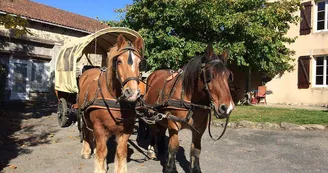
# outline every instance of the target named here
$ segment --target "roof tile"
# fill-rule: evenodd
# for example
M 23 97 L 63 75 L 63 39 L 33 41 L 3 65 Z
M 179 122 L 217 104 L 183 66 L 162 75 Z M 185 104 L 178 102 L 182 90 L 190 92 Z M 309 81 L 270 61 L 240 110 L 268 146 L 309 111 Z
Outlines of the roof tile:
M 52 7 L 41 4 L 28 0 L 0 0 L 0 11 L 5 11 L 3 12 L 19 15 L 25 17 L 29 19 L 34 19 L 43 21 L 72 28 L 90 32 L 94 32 L 101 29 L 108 27 L 107 25 L 101 23 L 97 20 L 80 15 Z

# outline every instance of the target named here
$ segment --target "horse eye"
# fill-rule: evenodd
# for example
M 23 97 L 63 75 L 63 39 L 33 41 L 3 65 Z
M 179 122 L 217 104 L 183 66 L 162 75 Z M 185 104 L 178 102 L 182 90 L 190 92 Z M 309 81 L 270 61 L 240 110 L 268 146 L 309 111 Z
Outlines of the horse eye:
M 122 61 L 121 60 L 117 60 L 117 64 L 122 64 Z

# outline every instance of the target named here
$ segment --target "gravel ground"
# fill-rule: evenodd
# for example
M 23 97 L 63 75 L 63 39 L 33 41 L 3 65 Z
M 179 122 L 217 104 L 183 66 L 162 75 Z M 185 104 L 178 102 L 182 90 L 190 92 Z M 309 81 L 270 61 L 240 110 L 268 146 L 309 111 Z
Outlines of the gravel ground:
M 202 142 L 201 167 L 203 172 L 208 173 L 215 173 L 220 172 L 231 173 L 246 173 L 279 172 L 279 173 L 320 172 L 324 173 L 328 172 L 328 166 L 327 162 L 328 154 L 328 131 L 278 131 L 260 130 L 237 128 L 239 129 L 228 129 L 224 137 L 219 141 L 213 141 L 208 137 L 207 130 Z M 0 171 L 6 173 L 88 173 L 93 172 L 94 160 L 83 160 L 80 156 L 81 144 L 79 140 L 77 127 L 73 125 L 67 128 L 60 128 L 57 123 L 56 114 L 50 114 L 47 116 L 40 116 L 10 120 L 7 124 L 7 128 L 12 128 L 13 132 L 7 134 L 11 137 L 0 136 L 0 167 Z M 165 159 L 161 157 L 160 161 L 149 160 L 145 161 L 145 156 L 130 144 L 129 151 L 128 172 L 138 173 L 151 172 L 153 173 L 162 172 L 163 166 Z M 180 142 L 181 146 L 177 156 L 177 162 L 178 172 L 188 172 L 189 163 L 190 133 L 188 130 L 182 130 L 179 134 Z M 113 155 L 115 146 L 115 142 L 111 141 L 108 145 L 109 149 L 108 162 L 109 172 L 113 172 Z M 213 134 L 219 134 L 223 128 L 212 127 Z M 135 140 L 136 136 L 132 134 L 131 141 L 134 144 L 138 144 Z M 144 145 L 141 145 L 140 150 L 145 151 Z M 4 126 L 0 126 L 0 130 L 4 131 Z

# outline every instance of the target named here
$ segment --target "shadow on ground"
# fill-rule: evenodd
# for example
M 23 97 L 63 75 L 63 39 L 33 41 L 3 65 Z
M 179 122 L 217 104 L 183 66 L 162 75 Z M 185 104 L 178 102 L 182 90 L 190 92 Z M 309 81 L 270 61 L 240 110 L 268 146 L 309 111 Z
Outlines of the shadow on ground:
M 146 127 L 148 126 L 143 123 L 141 123 L 142 125 L 139 124 L 141 128 L 138 128 L 138 133 L 141 133 L 136 135 L 138 135 L 137 141 L 137 145 L 147 151 L 150 141 L 149 139 L 151 138 L 150 135 L 149 129 Z M 176 159 L 177 163 L 175 164 L 179 164 L 185 172 L 190 172 L 190 163 L 186 157 L 185 150 L 184 148 L 180 146 L 176 155 Z M 162 167 L 162 171 L 164 172 L 167 160 L 167 154 L 168 156 L 167 149 L 168 144 L 169 140 L 169 136 L 165 136 L 165 143 L 164 145 L 165 149 L 164 153 L 157 153 L 157 159 L 160 163 Z
M 32 152 L 26 147 L 34 146 L 51 143 L 49 139 L 56 131 L 50 131 L 42 125 L 44 120 L 46 120 L 41 117 L 46 117 L 52 115 L 50 114 L 56 111 L 57 103 L 53 102 L 31 102 L 13 101 L 8 102 L 0 102 L 0 172 L 2 172 L 4 168 L 9 167 L 15 170 L 15 165 L 10 165 L 10 160 L 11 160 L 22 154 L 28 154 Z M 35 119 L 35 123 L 31 124 L 23 123 L 29 119 Z

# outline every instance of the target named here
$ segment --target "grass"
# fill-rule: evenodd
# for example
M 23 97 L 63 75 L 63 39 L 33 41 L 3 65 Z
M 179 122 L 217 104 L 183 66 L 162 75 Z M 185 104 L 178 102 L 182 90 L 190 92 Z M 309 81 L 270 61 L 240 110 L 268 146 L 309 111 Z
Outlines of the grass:
M 284 122 L 302 125 L 305 124 L 317 124 L 328 125 L 328 112 L 317 110 L 292 109 L 283 108 L 279 108 L 251 106 L 236 106 L 231 115 L 230 121 L 233 122 L 244 120 L 255 122 L 262 122 L 279 123 Z

